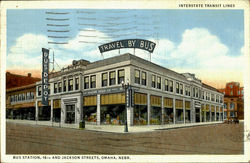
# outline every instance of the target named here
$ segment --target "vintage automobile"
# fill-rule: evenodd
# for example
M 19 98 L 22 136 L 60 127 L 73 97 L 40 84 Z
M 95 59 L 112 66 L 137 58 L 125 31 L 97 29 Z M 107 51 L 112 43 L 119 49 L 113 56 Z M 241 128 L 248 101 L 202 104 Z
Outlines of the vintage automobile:
M 236 117 L 230 117 L 224 122 L 229 124 L 230 123 L 236 123 L 234 124 L 239 123 L 239 119 Z

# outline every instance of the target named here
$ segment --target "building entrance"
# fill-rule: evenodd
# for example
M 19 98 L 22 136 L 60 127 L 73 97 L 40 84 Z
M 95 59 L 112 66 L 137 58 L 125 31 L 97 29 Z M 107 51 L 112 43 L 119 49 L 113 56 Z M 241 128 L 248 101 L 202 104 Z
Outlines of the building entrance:
M 75 105 L 66 105 L 66 119 L 65 123 L 75 123 Z
M 196 118 L 196 122 L 200 122 L 200 109 L 198 108 L 195 109 Z

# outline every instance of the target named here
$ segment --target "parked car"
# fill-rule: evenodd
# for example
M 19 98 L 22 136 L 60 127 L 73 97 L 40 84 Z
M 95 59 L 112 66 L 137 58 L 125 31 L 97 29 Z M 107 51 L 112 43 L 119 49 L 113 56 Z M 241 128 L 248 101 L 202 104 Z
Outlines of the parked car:
M 236 123 L 234 124 L 239 123 L 239 119 L 236 117 L 229 117 L 225 122 L 229 124 L 230 123 Z

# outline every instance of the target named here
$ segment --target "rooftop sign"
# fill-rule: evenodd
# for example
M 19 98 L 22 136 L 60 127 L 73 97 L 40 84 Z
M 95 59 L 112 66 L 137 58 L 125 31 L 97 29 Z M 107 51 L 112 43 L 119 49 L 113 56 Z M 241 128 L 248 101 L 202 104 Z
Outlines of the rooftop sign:
M 137 39 L 128 39 L 124 40 L 121 40 L 112 42 L 105 44 L 99 46 L 99 49 L 101 53 L 113 50 L 124 48 L 137 48 L 145 50 L 151 53 L 153 52 L 156 45 L 156 44 L 152 42 L 147 40 Z
M 42 104 L 46 106 L 48 106 L 48 82 L 49 66 L 49 50 L 44 48 L 42 48 L 42 54 L 43 52 L 42 61 Z

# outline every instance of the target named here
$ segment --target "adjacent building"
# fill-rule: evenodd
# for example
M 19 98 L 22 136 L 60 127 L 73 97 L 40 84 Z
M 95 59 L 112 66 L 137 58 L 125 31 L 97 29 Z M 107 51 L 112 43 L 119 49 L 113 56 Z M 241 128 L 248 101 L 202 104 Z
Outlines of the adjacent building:
M 240 83 L 238 82 L 231 82 L 227 83 L 225 88 L 221 89 L 219 89 L 220 92 L 224 94 L 224 108 L 225 116 L 224 118 L 236 117 L 241 120 L 244 119 L 244 88 L 242 87 L 240 87 Z
M 6 75 L 6 118 L 15 119 L 20 119 L 35 120 L 35 103 L 36 89 L 36 85 L 35 83 L 41 79 L 37 78 L 31 77 L 31 73 L 28 73 L 28 76 L 19 75 L 10 73 L 11 72 L 7 72 Z
M 35 114 L 36 120 L 48 120 L 63 123 L 78 123 L 84 119 L 86 123 L 98 125 L 122 125 L 127 121 L 128 125 L 153 125 L 218 121 L 222 121 L 224 114 L 223 105 L 224 95 L 214 88 L 205 84 L 200 80 L 196 78 L 194 74 L 188 73 L 181 74 L 138 57 L 127 53 L 128 54 L 121 55 L 91 63 L 85 60 L 73 61 L 72 65 L 64 68 L 60 71 L 49 75 L 49 106 L 43 106 L 41 101 L 42 89 L 41 81 L 36 83 Z

